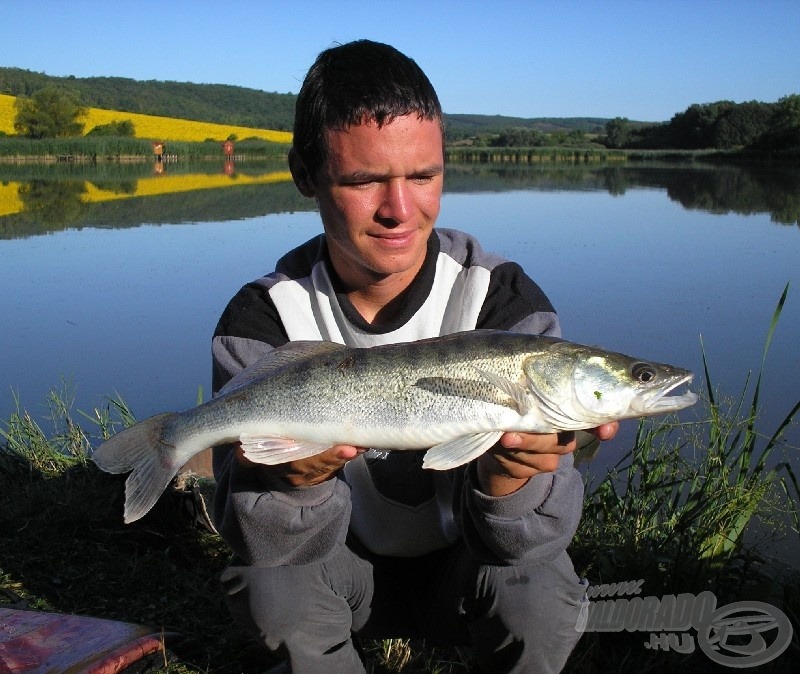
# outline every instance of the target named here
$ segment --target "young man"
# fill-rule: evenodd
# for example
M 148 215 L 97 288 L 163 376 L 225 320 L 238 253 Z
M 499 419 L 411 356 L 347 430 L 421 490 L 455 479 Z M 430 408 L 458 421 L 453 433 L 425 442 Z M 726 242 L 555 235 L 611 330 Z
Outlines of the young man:
M 222 581 L 234 616 L 256 633 L 268 649 L 287 657 L 295 674 L 364 671 L 351 637 L 424 637 L 433 642 L 471 645 L 479 668 L 489 673 L 559 671 L 580 635 L 575 628 L 585 589 L 565 552 L 581 517 L 582 481 L 572 464 L 575 436 L 507 433 L 496 447 L 468 465 L 445 473 L 421 469 L 422 452 L 380 453 L 352 446 L 336 446 L 321 455 L 275 467 L 251 464 L 236 447 L 215 449 L 217 526 L 236 554 Z M 473 238 L 458 231 L 435 230 L 444 176 L 442 111 L 430 81 L 413 61 L 387 45 L 360 40 L 324 51 L 309 71 L 298 97 L 290 169 L 299 191 L 317 202 L 325 233 L 283 256 L 275 272 L 243 287 L 224 311 L 213 338 L 214 390 L 218 391 L 234 374 L 270 350 L 291 340 L 327 339 L 356 347 L 426 338 L 481 327 L 551 335 L 559 334 L 558 319 L 548 299 L 517 265 L 484 252 Z M 595 430 L 600 439 L 614 437 L 616 423 Z

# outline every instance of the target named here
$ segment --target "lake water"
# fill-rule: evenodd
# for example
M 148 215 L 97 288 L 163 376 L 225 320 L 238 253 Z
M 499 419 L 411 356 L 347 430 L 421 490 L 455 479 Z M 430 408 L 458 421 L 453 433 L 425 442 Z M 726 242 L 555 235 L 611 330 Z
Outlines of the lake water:
M 279 255 L 321 230 L 313 204 L 296 195 L 284 167 L 203 168 L 202 172 L 168 166 L 168 175 L 154 176 L 150 167 L 50 168 L 44 173 L 2 166 L 0 186 L 0 421 L 9 418 L 17 398 L 34 416 L 44 416 L 47 391 L 67 380 L 79 409 L 90 410 L 118 392 L 139 418 L 195 404 L 200 386 L 207 398 L 210 390 L 209 346 L 216 320 L 228 300 L 242 284 L 272 270 Z M 787 282 L 792 286 L 764 368 L 763 429 L 772 432 L 800 397 L 800 174 L 792 169 L 694 166 L 469 166 L 449 166 L 439 226 L 459 228 L 478 236 L 485 248 L 519 261 L 548 294 L 560 313 L 566 338 L 687 367 L 698 373 L 695 388 L 702 389 L 702 336 L 713 380 L 724 395 L 739 396 L 749 371 L 757 372 L 773 310 Z M 629 421 L 616 441 L 606 444 L 598 461 L 613 466 L 636 427 Z M 794 456 L 800 443 L 796 424 L 785 436 Z M 699 408 L 685 412 L 693 418 L 704 412 Z

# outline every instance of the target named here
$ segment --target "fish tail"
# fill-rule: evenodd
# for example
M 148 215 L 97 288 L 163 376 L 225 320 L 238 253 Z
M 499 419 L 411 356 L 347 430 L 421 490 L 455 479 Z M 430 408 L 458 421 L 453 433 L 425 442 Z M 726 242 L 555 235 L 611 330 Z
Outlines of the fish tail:
M 91 458 L 100 469 L 106 472 L 116 474 L 131 472 L 126 481 L 124 515 L 124 523 L 130 523 L 144 516 L 155 504 L 183 463 L 174 447 L 162 442 L 162 435 L 165 427 L 176 414 L 164 413 L 145 420 L 112 436 L 93 452 Z

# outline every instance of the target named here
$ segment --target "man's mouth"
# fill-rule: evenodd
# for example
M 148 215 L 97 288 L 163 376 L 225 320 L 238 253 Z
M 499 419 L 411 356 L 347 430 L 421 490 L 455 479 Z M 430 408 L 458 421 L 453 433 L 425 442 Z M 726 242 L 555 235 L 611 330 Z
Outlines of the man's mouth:
M 412 241 L 417 230 L 396 231 L 390 230 L 376 233 L 370 234 L 371 237 L 386 245 L 401 246 L 406 245 Z

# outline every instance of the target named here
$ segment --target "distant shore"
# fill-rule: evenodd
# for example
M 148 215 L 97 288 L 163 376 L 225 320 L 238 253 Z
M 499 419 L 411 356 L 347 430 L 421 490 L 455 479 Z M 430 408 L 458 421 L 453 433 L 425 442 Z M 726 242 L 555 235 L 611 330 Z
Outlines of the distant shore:
M 506 147 L 451 146 L 445 149 L 446 160 L 451 163 L 512 164 L 581 163 L 612 163 L 648 161 L 688 162 L 699 161 L 728 162 L 755 161 L 779 161 L 783 163 L 797 163 L 798 158 L 749 153 L 738 151 L 698 150 L 647 150 L 568 147 Z M 149 152 L 107 153 L 81 150 L 78 142 L 73 141 L 68 151 L 47 153 L 19 151 L 4 153 L 0 144 L 0 164 L 48 164 L 71 163 L 88 164 L 111 163 L 128 164 L 221 161 L 245 161 L 251 159 L 281 158 L 286 157 L 285 148 L 275 146 L 251 148 L 233 155 L 224 155 L 209 148 L 209 143 L 180 143 L 173 153 L 158 157 Z

